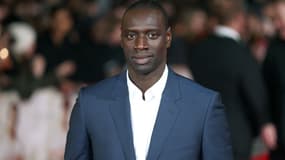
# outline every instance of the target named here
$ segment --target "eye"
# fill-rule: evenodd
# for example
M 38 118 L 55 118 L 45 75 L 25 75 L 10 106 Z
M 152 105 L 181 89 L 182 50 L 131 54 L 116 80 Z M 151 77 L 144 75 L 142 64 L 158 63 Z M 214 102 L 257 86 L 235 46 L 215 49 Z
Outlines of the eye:
M 156 32 L 150 32 L 147 34 L 148 38 L 153 40 L 158 38 L 159 36 L 160 35 Z
M 128 40 L 132 40 L 136 38 L 136 34 L 134 33 L 127 33 L 126 36 Z

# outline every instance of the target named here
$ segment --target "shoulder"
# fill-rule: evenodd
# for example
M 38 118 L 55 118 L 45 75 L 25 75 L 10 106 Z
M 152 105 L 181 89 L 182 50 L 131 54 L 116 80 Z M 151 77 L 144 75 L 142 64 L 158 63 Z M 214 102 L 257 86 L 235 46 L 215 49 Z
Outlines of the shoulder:
M 200 97 L 204 98 L 207 97 L 211 98 L 210 97 L 218 95 L 218 92 L 211 89 L 205 87 L 192 80 L 179 75 L 175 73 L 174 74 L 174 75 L 179 83 L 179 87 L 183 97 L 188 97 L 190 96 L 198 98 Z
M 119 81 L 121 74 L 110 78 L 105 79 L 93 85 L 91 85 L 81 88 L 80 93 L 80 95 L 90 95 L 98 97 L 108 97 L 109 94 L 113 92 L 112 91 L 115 86 Z
M 236 41 L 232 39 L 224 37 L 214 36 L 216 35 L 211 35 L 196 46 L 194 48 L 190 56 L 194 56 L 194 59 L 198 57 L 205 59 L 204 58 L 205 55 L 213 57 L 221 56 L 221 55 L 225 56 L 232 55 L 230 56 L 236 55 L 240 55 L 235 53 L 245 52 L 243 51 L 243 47 Z
M 207 112 L 211 109 L 211 111 L 218 106 L 222 106 L 221 98 L 220 97 L 219 93 L 211 89 L 205 87 L 189 79 L 183 77 L 179 75 L 175 74 L 176 80 L 177 85 L 172 85 L 178 88 L 176 90 L 173 86 L 173 89 L 171 95 L 174 97 L 179 97 L 176 102 L 178 103 L 176 104 L 182 108 L 183 108 L 183 112 L 188 113 L 196 113 L 193 115 L 200 115 L 200 117 L 205 117 Z M 176 96 L 176 93 L 178 93 L 178 96 Z M 168 96 L 168 98 L 173 98 L 169 96 Z
M 209 37 L 205 39 L 202 43 L 205 44 L 217 44 L 224 43 L 232 45 L 237 45 L 238 43 L 233 39 L 225 37 L 223 37 L 215 35 L 210 35 Z M 222 47 L 221 45 L 220 47 Z

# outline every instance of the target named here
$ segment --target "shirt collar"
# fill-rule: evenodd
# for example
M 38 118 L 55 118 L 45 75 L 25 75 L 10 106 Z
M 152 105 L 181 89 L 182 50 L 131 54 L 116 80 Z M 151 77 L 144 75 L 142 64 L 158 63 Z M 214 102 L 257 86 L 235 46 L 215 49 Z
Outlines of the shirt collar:
M 163 73 L 159 80 L 152 86 L 147 90 L 146 91 L 144 95 L 146 101 L 151 100 L 154 98 L 161 96 L 164 89 L 166 85 L 168 74 L 168 68 L 166 65 Z M 139 98 L 142 99 L 143 95 L 142 91 L 131 81 L 128 75 L 128 71 L 126 72 L 128 89 L 130 98 L 134 98 L 135 99 Z
M 225 37 L 233 39 L 236 41 L 240 41 L 241 39 L 240 34 L 235 30 L 231 28 L 226 26 L 219 25 L 215 27 L 214 32 L 217 35 L 223 37 Z

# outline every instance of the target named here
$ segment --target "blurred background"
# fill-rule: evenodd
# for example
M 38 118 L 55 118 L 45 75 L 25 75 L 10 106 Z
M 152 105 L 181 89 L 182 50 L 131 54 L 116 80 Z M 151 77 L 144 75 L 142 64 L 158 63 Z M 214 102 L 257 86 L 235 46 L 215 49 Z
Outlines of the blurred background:
M 120 46 L 120 27 L 121 19 L 125 9 L 132 0 L 0 0 L 0 7 L 0 147 L 0 160 L 63 160 L 65 142 L 68 126 L 69 117 L 79 89 L 84 86 L 91 84 L 95 84 L 99 81 L 119 73 L 125 68 L 124 54 Z M 168 63 L 177 73 L 195 80 L 195 75 L 191 67 L 191 54 L 199 44 L 213 33 L 219 22 L 210 5 L 215 0 L 160 0 L 168 13 L 174 38 L 168 54 Z M 249 49 L 248 55 L 253 59 L 264 78 L 264 85 L 274 84 L 270 79 L 280 82 L 278 93 L 282 95 L 284 104 L 284 71 L 273 68 L 262 70 L 272 41 L 278 39 L 279 48 L 273 48 L 274 52 L 285 52 L 285 41 L 285 3 L 277 6 L 275 1 L 263 0 L 243 0 L 242 4 L 244 9 L 243 30 L 240 34 L 241 40 Z M 265 159 L 268 152 L 267 147 L 259 140 L 257 135 L 250 151 L 252 159 Z M 278 59 L 285 63 L 284 57 Z M 274 106 L 269 103 L 268 110 Z M 271 95 L 268 88 L 268 100 Z M 277 72 L 275 77 L 270 73 Z M 270 110 L 267 115 L 272 116 Z M 206 61 L 201 63 L 207 66 Z M 220 10 L 217 5 L 216 10 Z

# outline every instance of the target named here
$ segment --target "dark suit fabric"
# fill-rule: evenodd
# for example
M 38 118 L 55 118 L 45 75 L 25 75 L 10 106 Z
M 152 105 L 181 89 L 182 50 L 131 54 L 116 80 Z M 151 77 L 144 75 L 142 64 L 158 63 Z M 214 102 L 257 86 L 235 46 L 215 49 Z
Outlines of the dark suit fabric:
M 280 159 L 285 159 L 285 41 L 278 38 L 275 38 L 270 44 L 267 55 L 266 59 L 265 59 L 263 67 L 264 75 L 268 89 L 269 93 L 271 114 L 274 122 L 277 128 L 278 136 L 278 148 L 276 152 L 273 152 L 273 157 L 275 153 L 276 155 Z
M 206 89 L 187 79 L 177 75 L 170 70 L 168 77 L 165 89 L 164 89 L 155 125 L 153 131 L 148 153 L 147 160 L 232 160 L 232 151 L 229 133 L 224 113 L 224 108 L 219 99 L 219 95 L 216 92 Z M 135 154 L 132 139 L 132 133 L 130 115 L 130 107 L 126 76 L 126 72 L 117 76 L 81 90 L 75 106 L 72 113 L 65 154 L 65 160 L 135 160 Z
M 266 112 L 267 102 L 267 98 L 266 91 L 260 70 L 257 64 L 251 56 L 248 49 L 240 43 L 230 38 L 215 36 L 217 35 L 213 35 L 197 46 L 196 46 L 189 58 L 190 69 L 192 70 L 194 78 L 197 82 L 209 88 L 219 91 L 221 94 L 222 100 L 226 107 L 225 109 L 232 137 L 234 156 L 236 160 L 249 159 L 253 137 L 255 134 L 255 129 L 258 128 L 268 120 Z

